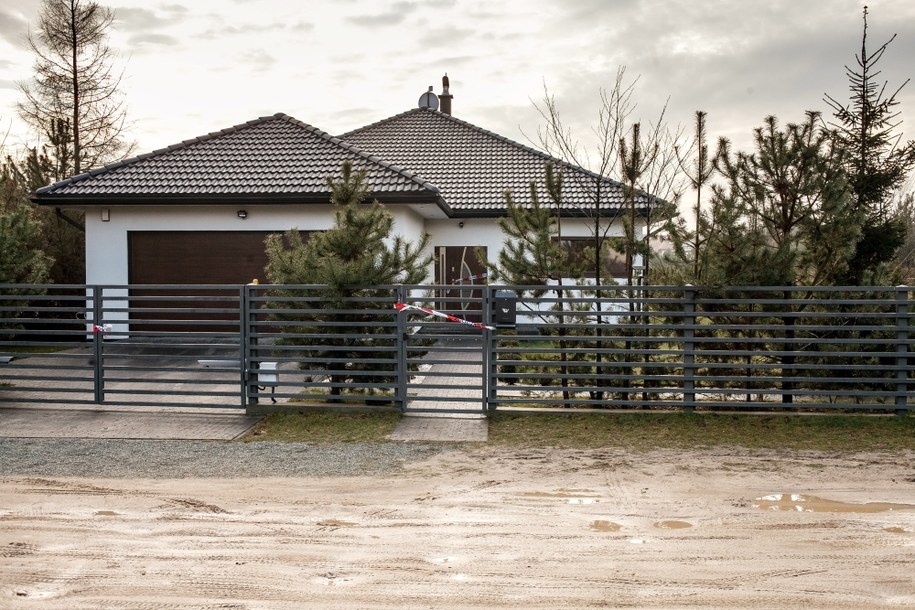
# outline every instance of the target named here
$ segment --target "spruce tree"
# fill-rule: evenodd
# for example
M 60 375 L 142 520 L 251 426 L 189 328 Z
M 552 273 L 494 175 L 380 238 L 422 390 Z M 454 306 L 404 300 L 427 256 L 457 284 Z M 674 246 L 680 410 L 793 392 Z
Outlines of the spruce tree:
M 855 252 L 840 282 L 855 285 L 881 280 L 878 275 L 881 265 L 892 260 L 895 252 L 906 240 L 906 223 L 891 206 L 895 194 L 915 165 L 915 141 L 901 142 L 901 134 L 894 133 L 900 123 L 897 97 L 908 80 L 888 95 L 887 82 L 878 82 L 880 72 L 876 67 L 895 35 L 871 53 L 867 47 L 867 22 L 868 10 L 866 5 L 863 10 L 863 30 L 860 53 L 855 56 L 857 68 L 845 67 L 851 94 L 849 104 L 843 104 L 827 94 L 825 100 L 833 108 L 835 121 L 832 125 L 836 130 L 841 144 L 849 153 L 846 165 L 854 197 L 855 209 L 863 214 L 864 220 L 860 236 L 855 243 Z

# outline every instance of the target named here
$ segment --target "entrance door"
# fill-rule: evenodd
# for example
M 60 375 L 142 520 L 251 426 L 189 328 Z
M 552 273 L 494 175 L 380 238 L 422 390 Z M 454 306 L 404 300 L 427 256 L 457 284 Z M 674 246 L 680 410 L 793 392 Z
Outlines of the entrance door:
M 486 248 L 479 246 L 436 246 L 435 251 L 436 262 L 435 273 L 435 284 L 455 287 L 444 291 L 438 309 L 445 311 L 472 321 L 481 322 L 482 291 L 471 287 L 487 284 L 486 267 L 477 256 L 477 249 L 486 257 Z

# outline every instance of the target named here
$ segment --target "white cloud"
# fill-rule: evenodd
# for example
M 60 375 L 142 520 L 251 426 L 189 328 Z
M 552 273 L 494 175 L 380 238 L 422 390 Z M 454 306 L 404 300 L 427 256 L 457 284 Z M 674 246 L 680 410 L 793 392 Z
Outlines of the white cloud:
M 449 72 L 456 116 L 525 143 L 523 132 L 535 134 L 539 118 L 530 101 L 541 97 L 545 81 L 571 126 L 585 143 L 596 118 L 599 88 L 611 86 L 618 66 L 625 64 L 631 77 L 640 76 L 636 94 L 641 120 L 654 119 L 669 97 L 669 120 L 690 126 L 695 109 L 708 111 L 711 136 L 727 135 L 740 147 L 767 114 L 775 114 L 784 122 L 801 119 L 808 108 L 827 109 L 822 99 L 826 92 L 842 99 L 848 89 L 843 65 L 852 63 L 861 38 L 861 0 L 745 0 L 652 0 L 502 0 L 383 2 L 364 0 L 309 0 L 298 3 L 274 0 L 252 2 L 109 0 L 120 16 L 111 40 L 126 60 L 125 92 L 140 150 L 150 150 L 280 110 L 331 133 L 340 133 L 415 107 L 419 97 L 431 84 L 438 92 L 443 74 Z M 915 74 L 915 4 L 905 0 L 871 0 L 869 41 L 876 45 L 899 32 L 880 64 L 884 77 L 897 86 Z M 0 44 L 37 17 L 38 0 L 13 0 L 0 9 Z M 29 55 L 5 53 L 0 79 L 10 82 L 29 76 L 31 65 Z M 900 97 L 905 128 L 915 134 L 915 86 L 909 85 Z M 0 118 L 14 115 L 15 95 L 0 90 Z

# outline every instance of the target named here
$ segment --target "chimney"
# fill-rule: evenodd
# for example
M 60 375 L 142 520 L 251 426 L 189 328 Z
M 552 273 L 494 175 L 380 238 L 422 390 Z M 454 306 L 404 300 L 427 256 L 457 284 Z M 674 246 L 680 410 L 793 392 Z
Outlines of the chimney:
M 452 114 L 451 101 L 453 97 L 450 93 L 449 88 L 449 80 L 446 72 L 442 79 L 443 87 L 441 95 L 439 95 L 440 107 L 440 111 L 446 114 L 450 115 Z

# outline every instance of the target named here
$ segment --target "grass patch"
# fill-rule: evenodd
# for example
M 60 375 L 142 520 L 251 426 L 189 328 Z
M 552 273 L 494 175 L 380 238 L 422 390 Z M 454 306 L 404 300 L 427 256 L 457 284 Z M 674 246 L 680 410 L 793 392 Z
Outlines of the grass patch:
M 846 452 L 915 450 L 915 417 L 852 415 L 767 415 L 697 413 L 519 414 L 497 413 L 489 421 L 489 445 L 513 448 L 544 447 L 575 448 L 622 448 L 633 451 L 725 447 Z M 301 442 L 316 444 L 349 443 L 385 443 L 402 416 L 396 412 L 363 412 L 333 413 L 321 411 L 295 412 L 270 414 L 241 440 L 248 442 L 262 441 Z
M 567 448 L 621 447 L 637 451 L 735 446 L 756 449 L 777 449 L 835 451 L 915 450 L 915 417 L 832 415 L 819 416 L 670 413 L 517 415 L 497 413 L 490 421 L 489 444 L 511 447 L 549 446 Z
M 313 411 L 278 413 L 270 414 L 260 421 L 242 440 L 246 442 L 267 440 L 285 442 L 303 442 L 315 444 L 348 443 L 364 442 L 369 443 L 380 443 L 387 442 L 387 437 L 394 429 L 401 416 L 397 413 L 386 412 L 382 413 L 371 412 L 361 413 L 333 413 Z

